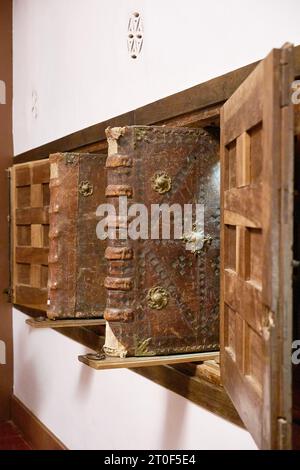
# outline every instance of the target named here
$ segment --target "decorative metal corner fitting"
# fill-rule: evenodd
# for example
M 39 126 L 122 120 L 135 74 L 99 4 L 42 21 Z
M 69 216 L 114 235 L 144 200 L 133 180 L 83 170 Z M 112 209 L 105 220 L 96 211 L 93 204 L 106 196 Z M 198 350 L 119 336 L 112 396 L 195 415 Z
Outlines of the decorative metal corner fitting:
M 66 165 L 70 165 L 75 164 L 76 160 L 76 155 L 72 154 L 65 154 L 65 163 Z
M 213 240 L 213 239 L 209 234 L 205 235 L 203 230 L 199 230 L 196 225 L 195 223 L 193 226 L 193 230 L 190 232 L 183 234 L 182 239 L 182 240 L 186 245 L 186 250 L 191 251 L 193 254 L 198 255 L 201 253 L 206 251 L 207 249 L 211 244 Z

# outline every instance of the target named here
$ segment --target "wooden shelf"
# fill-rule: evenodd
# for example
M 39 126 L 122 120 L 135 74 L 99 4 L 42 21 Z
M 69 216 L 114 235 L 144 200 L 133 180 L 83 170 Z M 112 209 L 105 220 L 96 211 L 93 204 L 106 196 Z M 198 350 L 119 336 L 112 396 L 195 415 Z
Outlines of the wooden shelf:
M 30 318 L 25 320 L 27 324 L 34 328 L 58 328 L 73 327 L 92 326 L 105 325 L 105 320 L 100 318 L 98 319 L 78 319 L 56 320 L 52 320 L 42 317 L 36 318 Z
M 97 358 L 97 354 L 91 354 L 83 355 L 78 357 L 79 361 L 94 369 L 98 370 L 122 368 L 135 368 L 165 365 L 174 365 L 182 363 L 199 362 L 210 360 L 219 360 L 219 352 L 207 352 L 205 353 L 179 354 L 178 355 L 160 356 L 136 357 L 121 358 L 117 357 L 110 357 L 99 355 L 99 359 Z
M 216 359 L 216 364 L 212 365 L 208 357 L 200 362 L 194 362 L 189 358 L 190 362 L 162 365 L 157 363 L 150 367 L 144 367 L 141 363 L 130 370 L 170 390 L 215 414 L 239 426 L 244 427 L 232 403 L 222 385 L 218 363 L 219 358 Z M 54 329 L 59 333 L 94 351 L 101 351 L 105 341 L 103 334 L 94 327 L 86 324 L 80 327 L 65 327 Z M 33 320 L 37 314 L 35 309 L 18 305 L 14 306 L 30 317 L 31 315 Z M 128 367 L 122 359 L 123 367 Z M 87 360 L 80 359 L 82 363 Z

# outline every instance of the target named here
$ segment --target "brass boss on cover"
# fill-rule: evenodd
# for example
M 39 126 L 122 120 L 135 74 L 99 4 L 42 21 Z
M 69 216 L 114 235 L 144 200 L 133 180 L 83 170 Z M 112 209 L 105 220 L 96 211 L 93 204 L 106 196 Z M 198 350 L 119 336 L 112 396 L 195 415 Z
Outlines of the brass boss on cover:
M 172 185 L 172 181 L 170 176 L 165 172 L 158 172 L 153 176 L 151 180 L 153 189 L 160 194 L 163 194 L 171 190 Z
M 148 291 L 147 298 L 148 306 L 151 308 L 159 310 L 165 308 L 168 303 L 169 298 L 169 294 L 167 290 L 165 288 L 158 286 L 152 288 Z

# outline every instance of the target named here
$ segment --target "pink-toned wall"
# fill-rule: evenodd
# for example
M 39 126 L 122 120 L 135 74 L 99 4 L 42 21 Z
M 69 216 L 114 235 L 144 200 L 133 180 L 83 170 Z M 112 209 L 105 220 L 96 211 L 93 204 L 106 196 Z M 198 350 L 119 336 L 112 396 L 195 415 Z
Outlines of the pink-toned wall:
M 179 396 L 129 370 L 95 371 L 79 363 L 76 356 L 89 352 L 86 348 L 52 330 L 34 330 L 25 324 L 25 315 L 15 311 L 13 318 L 15 363 L 14 393 L 69 449 L 231 449 L 255 449 L 255 445 L 247 432 L 210 413 Z

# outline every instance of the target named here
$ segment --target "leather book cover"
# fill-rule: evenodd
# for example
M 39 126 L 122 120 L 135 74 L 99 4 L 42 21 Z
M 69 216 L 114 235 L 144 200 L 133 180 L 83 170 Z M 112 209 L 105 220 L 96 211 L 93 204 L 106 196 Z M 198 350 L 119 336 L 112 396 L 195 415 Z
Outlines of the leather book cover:
M 108 230 L 115 227 L 116 237 L 108 237 L 105 255 L 108 262 L 108 274 L 105 280 L 107 299 L 104 317 L 107 321 L 106 328 L 106 339 L 104 349 L 107 355 L 118 356 L 142 356 L 211 351 L 219 349 L 219 230 L 220 216 L 219 151 L 218 138 L 204 129 L 133 126 L 121 128 L 108 128 L 106 132 L 109 146 L 106 168 L 107 176 L 106 201 L 115 208 L 117 217 L 107 219 Z M 152 221 L 151 210 L 164 204 L 170 207 L 174 204 L 184 209 L 185 205 L 192 206 L 193 218 L 196 205 L 204 206 L 204 228 L 202 225 L 202 245 L 196 245 L 199 228 L 195 222 L 188 232 L 175 236 L 175 215 L 170 212 L 170 238 L 164 238 L 160 235 L 164 222 L 162 216 Z M 143 226 L 143 237 L 124 236 L 124 227 L 129 232 L 130 224 L 139 224 L 133 214 L 134 204 L 141 204 L 147 209 L 149 222 L 148 231 Z M 128 213 L 127 219 L 120 211 L 120 197 L 127 197 Z M 141 208 L 140 213 L 146 210 Z
M 105 201 L 105 155 L 64 153 L 58 153 L 50 156 L 50 199 L 49 216 L 50 220 L 49 241 L 49 258 L 48 303 L 47 316 L 52 319 L 83 318 L 102 317 L 105 306 L 105 296 L 104 279 L 106 272 L 106 264 L 104 256 L 105 246 L 97 237 L 96 232 L 97 221 L 96 212 L 98 206 Z

